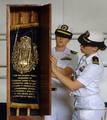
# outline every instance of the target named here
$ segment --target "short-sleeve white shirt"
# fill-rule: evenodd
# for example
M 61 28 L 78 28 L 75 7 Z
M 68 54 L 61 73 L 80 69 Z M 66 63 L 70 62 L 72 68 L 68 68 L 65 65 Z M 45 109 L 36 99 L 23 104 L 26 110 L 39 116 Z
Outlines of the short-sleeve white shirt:
M 75 78 L 85 86 L 84 88 L 80 88 L 80 89 L 75 91 L 74 94 L 78 96 L 87 96 L 99 93 L 99 83 L 102 79 L 103 71 L 104 73 L 104 68 L 102 62 L 98 53 L 96 53 L 87 57 L 85 56 L 81 57 L 83 58 L 81 59 L 76 71 L 76 77 L 78 78 Z M 92 59 L 95 55 L 98 59 L 99 60 L 99 64 L 94 64 L 92 60 Z
M 73 54 L 70 50 L 71 49 L 65 48 L 65 50 L 61 52 L 57 51 L 56 52 L 55 46 L 52 50 L 52 54 L 57 60 L 57 65 L 62 68 L 69 67 L 73 68 L 75 70 L 77 66 L 78 62 L 78 55 L 77 54 Z
M 78 55 L 73 53 L 72 53 L 70 49 L 66 48 L 65 49 L 64 51 L 56 51 L 56 50 L 55 46 L 53 49 L 52 47 L 52 54 L 57 60 L 57 66 L 63 68 L 69 67 L 75 70 L 78 64 Z M 55 78 L 52 78 L 54 81 L 53 85 L 55 82 L 60 83 L 60 81 Z

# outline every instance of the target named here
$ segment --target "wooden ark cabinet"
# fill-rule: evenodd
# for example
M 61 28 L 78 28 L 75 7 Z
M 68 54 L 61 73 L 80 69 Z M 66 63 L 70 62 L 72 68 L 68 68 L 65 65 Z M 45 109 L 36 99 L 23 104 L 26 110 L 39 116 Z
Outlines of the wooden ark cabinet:
M 51 4 L 46 4 L 48 5 L 7 5 L 7 119 L 10 120 L 44 120 L 44 116 L 50 114 L 50 97 L 51 93 L 50 78 L 50 61 L 49 61 L 51 45 L 50 40 L 51 42 Z

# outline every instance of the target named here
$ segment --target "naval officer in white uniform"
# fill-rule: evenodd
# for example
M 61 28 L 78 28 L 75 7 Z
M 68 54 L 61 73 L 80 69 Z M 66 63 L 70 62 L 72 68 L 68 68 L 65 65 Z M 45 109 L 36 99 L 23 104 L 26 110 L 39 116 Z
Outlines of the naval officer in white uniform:
M 71 90 L 71 94 L 72 92 L 75 96 L 75 110 L 71 119 L 72 120 L 101 120 L 104 114 L 104 108 L 105 110 L 104 103 L 104 102 L 99 94 L 100 90 L 99 89 L 99 85 L 102 79 L 103 73 L 104 73 L 104 69 L 100 56 L 98 52 L 100 50 L 105 50 L 106 48 L 105 44 L 104 43 L 104 38 L 102 33 L 96 32 L 86 31 L 86 32 L 79 36 L 78 40 L 80 44 L 80 48 L 82 53 L 84 53 L 84 57 L 83 55 L 77 67 L 75 76 L 75 80 L 72 80 L 63 75 L 58 69 L 56 65 L 56 59 L 52 56 L 50 59 L 52 63 L 52 70 L 53 72 L 59 80 L 61 82 L 69 89 Z
M 67 30 L 69 29 L 67 25 L 60 25 L 55 31 L 56 43 L 56 47 L 52 48 L 52 55 L 56 57 L 57 61 L 57 66 L 61 73 L 70 78 L 72 77 L 71 75 L 75 69 L 78 64 L 78 57 L 77 52 L 74 51 L 67 48 L 66 46 L 69 42 L 72 37 L 72 33 L 69 31 Z M 73 108 L 72 107 L 71 102 L 73 101 L 73 97 L 70 97 L 69 94 L 68 90 L 53 74 L 52 77 L 52 104 L 51 109 L 52 107 L 52 112 L 51 116 L 47 116 L 46 115 L 45 120 L 71 120 L 72 115 L 71 112 Z

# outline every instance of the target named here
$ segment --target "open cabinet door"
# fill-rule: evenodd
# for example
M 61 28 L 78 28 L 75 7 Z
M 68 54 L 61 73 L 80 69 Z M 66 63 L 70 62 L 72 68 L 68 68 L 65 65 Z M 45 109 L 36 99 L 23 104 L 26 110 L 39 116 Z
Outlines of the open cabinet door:
M 43 120 L 45 115 L 50 114 L 50 97 L 51 93 L 50 78 L 50 62 L 49 58 L 51 53 L 51 18 L 51 5 L 49 4 L 47 5 L 15 5 L 8 5 L 7 8 L 7 119 L 12 120 L 30 120 L 28 119 L 35 120 Z
M 42 115 L 46 115 L 50 114 L 51 110 L 50 112 L 50 106 L 51 108 L 50 104 L 51 92 L 50 93 L 51 88 L 50 83 L 50 63 L 49 59 L 51 52 L 50 48 L 51 48 L 50 44 L 51 46 L 51 7 L 48 3 L 48 5 L 45 5 L 40 8 L 40 32 L 41 30 L 40 35 L 40 41 L 41 39 L 40 45 L 42 49 L 40 50 L 41 54 L 40 52 L 41 57 L 40 55 L 41 62 L 40 60 L 41 70 L 41 80 L 40 85 L 41 83 L 40 87 L 41 86 L 40 88 L 41 94 L 40 102 L 41 112 Z

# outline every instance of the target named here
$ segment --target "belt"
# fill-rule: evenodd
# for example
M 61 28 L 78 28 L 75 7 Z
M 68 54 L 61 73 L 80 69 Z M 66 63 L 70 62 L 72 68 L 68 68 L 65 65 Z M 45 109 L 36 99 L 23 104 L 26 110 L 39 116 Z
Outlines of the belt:
M 56 88 L 51 88 L 51 91 L 56 91 L 58 89 Z

